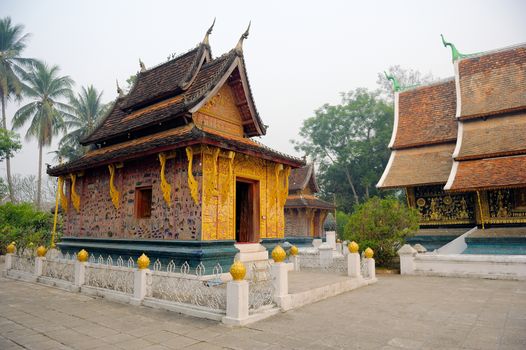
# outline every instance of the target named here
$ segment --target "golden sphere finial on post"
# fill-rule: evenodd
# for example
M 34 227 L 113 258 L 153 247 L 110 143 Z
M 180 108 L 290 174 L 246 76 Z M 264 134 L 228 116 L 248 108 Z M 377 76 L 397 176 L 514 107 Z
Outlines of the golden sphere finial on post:
M 15 252 L 16 248 L 15 242 L 11 242 L 6 248 L 7 253 L 9 254 L 13 254 Z
M 271 254 L 271 255 L 273 259 L 276 263 L 279 263 L 284 261 L 286 257 L 286 253 L 284 249 L 278 244 L 273 250 Z
M 150 259 L 143 253 L 137 260 L 137 264 L 139 269 L 146 269 L 149 267 L 150 263 Z
M 359 245 L 354 241 L 353 241 L 348 244 L 348 249 L 350 253 L 357 253 L 359 250 Z
M 238 260 L 237 260 L 231 265 L 230 269 L 230 273 L 233 279 L 233 280 L 238 281 L 243 280 L 246 274 L 246 268 L 242 262 Z
M 41 246 L 38 247 L 36 251 L 38 257 L 45 257 L 45 256 L 47 252 L 47 251 L 46 247 L 45 247 L 41 245 Z
M 374 252 L 370 247 L 369 247 L 365 249 L 365 257 L 369 259 L 372 258 L 373 258 Z
M 292 256 L 296 256 L 297 255 L 299 251 L 297 247 L 294 245 L 292 245 L 290 249 L 290 253 Z
M 77 260 L 80 262 L 85 262 L 87 261 L 89 257 L 89 253 L 84 249 L 83 249 L 77 253 Z

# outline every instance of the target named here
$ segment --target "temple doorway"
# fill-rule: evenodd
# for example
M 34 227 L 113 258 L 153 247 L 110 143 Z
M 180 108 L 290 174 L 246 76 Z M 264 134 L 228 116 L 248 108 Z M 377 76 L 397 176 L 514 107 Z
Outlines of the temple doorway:
M 236 201 L 235 205 L 236 235 L 236 241 L 239 243 L 257 242 L 259 238 L 259 182 L 255 181 L 237 178 L 236 181 Z

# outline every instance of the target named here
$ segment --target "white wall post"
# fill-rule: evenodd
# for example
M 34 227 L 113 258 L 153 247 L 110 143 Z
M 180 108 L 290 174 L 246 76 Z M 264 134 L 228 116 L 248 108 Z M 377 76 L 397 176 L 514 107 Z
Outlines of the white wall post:
M 245 280 L 232 280 L 227 283 L 227 294 L 226 317 L 223 318 L 223 323 L 235 325 L 243 325 L 244 321 L 248 319 L 249 315 L 249 283 Z
M 11 269 L 12 269 L 13 261 L 13 256 L 14 254 L 9 253 L 5 255 L 5 258 L 4 269 L 7 275 L 7 271 Z
M 375 279 L 375 262 L 374 258 L 366 258 L 366 265 L 368 273 L 368 277 L 371 279 Z
M 35 257 L 34 274 L 36 277 L 40 277 L 42 275 L 43 267 L 43 261 L 47 258 L 43 257 L 37 257 L 39 256 Z
M 319 248 L 323 242 L 322 239 L 316 238 L 318 239 L 313 239 L 312 244 L 314 248 Z
M 133 296 L 130 300 L 130 303 L 134 305 L 140 305 L 147 293 L 147 274 L 151 272 L 148 268 L 140 269 L 140 268 L 135 270 L 134 275 L 134 289 Z
M 85 282 L 85 268 L 87 263 L 85 262 L 81 262 L 77 260 L 75 260 L 74 269 L 74 285 L 77 287 L 81 287 Z
M 319 252 L 320 265 L 323 266 L 328 266 L 332 263 L 333 259 L 333 252 L 332 248 L 329 244 L 325 243 L 324 243 L 318 248 Z
M 349 242 L 348 241 L 344 241 L 342 247 L 342 252 L 344 256 L 346 256 L 350 253 L 348 247 Z
M 417 251 L 408 244 L 403 245 L 397 252 L 400 258 L 400 272 L 402 275 L 407 274 L 414 274 L 415 268 L 415 264 L 414 260 L 417 253 Z
M 274 289 L 274 300 L 280 307 L 282 299 L 288 295 L 288 271 L 287 264 L 281 262 L 277 262 L 271 265 L 271 272 Z
M 348 272 L 348 276 L 352 278 L 362 278 L 361 274 L 360 259 L 360 254 L 358 253 L 349 253 L 347 256 Z
M 293 265 L 293 271 L 297 271 L 296 272 L 300 271 L 300 257 L 298 255 L 294 255 L 290 257 L 290 259 Z
M 326 242 L 334 251 L 336 248 L 336 232 L 334 231 L 327 231 L 326 234 Z

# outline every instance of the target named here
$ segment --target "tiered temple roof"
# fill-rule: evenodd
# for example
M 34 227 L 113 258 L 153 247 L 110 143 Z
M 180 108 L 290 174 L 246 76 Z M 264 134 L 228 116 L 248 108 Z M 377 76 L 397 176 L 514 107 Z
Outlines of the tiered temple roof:
M 314 194 L 320 191 L 315 177 L 314 164 L 308 164 L 300 168 L 292 169 L 289 179 L 289 194 L 284 208 L 302 208 L 325 209 L 333 210 L 336 207 L 332 204 L 317 198 Z
M 525 186 L 526 182 L 526 115 L 526 44 L 464 58 L 455 62 L 457 92 L 460 98 L 457 113 L 459 124 L 459 134 L 457 144 L 453 155 L 454 163 L 445 189 L 453 191 L 467 191 Z
M 257 112 L 248 80 L 241 45 L 244 35 L 237 47 L 213 60 L 207 38 L 195 48 L 164 63 L 150 69 L 141 69 L 133 86 L 127 95 L 120 94 L 107 115 L 90 135 L 81 140 L 81 144 L 98 148 L 76 160 L 47 170 L 49 174 L 55 176 L 70 172 L 134 158 L 195 144 L 204 144 L 213 145 L 243 153 L 277 161 L 294 166 L 303 164 L 300 160 L 271 149 L 249 137 L 265 135 L 266 128 Z M 242 130 L 238 134 L 226 132 L 219 124 L 216 128 L 199 120 L 194 114 L 213 98 L 223 86 L 228 86 L 241 119 Z
M 526 68 L 526 43 L 516 46 L 474 55 L 462 55 L 455 60 L 455 77 L 420 87 L 408 89 L 395 93 L 395 125 L 390 145 L 392 152 L 389 162 L 377 186 L 381 188 L 398 188 L 431 185 L 446 184 L 444 190 L 459 191 L 525 186 L 526 182 Z
M 455 146 L 457 131 L 457 123 L 455 119 L 456 102 L 455 81 L 451 78 L 426 86 L 409 89 L 395 94 L 395 123 L 391 141 L 389 146 L 392 150 L 391 157 L 382 177 L 378 184 L 379 188 L 388 188 L 414 186 L 426 184 L 441 184 L 446 183 L 452 163 L 451 155 Z

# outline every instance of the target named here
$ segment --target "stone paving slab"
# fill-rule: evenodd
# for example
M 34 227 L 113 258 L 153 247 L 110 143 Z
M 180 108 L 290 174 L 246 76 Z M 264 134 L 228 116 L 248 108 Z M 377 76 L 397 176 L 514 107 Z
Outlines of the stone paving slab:
M 120 304 L 102 299 L 89 297 L 44 286 L 0 278 L 0 349 L 213 349 L 463 349 L 526 349 L 526 281 L 512 281 L 388 275 L 379 277 L 378 283 L 275 316 L 244 328 L 230 328 L 217 322 L 194 318 L 166 311 Z M 313 276 L 315 283 L 324 283 L 334 277 Z

